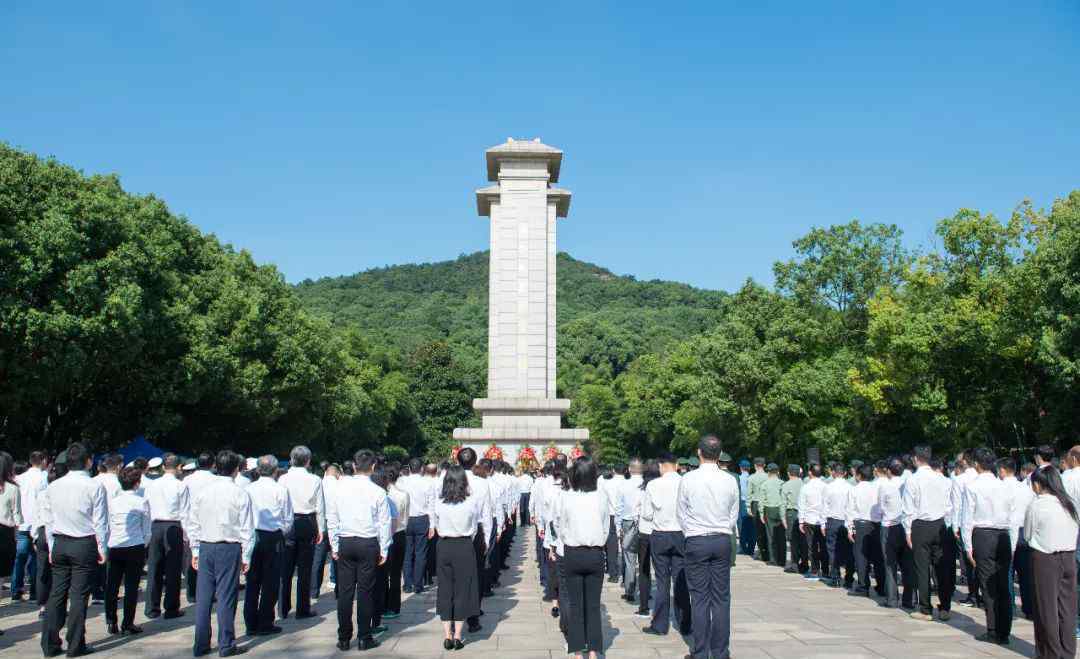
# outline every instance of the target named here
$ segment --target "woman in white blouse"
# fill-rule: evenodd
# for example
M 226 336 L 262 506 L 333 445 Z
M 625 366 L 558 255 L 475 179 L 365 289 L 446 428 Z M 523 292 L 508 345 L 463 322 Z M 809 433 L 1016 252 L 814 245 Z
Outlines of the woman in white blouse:
M 1075 556 L 1078 530 L 1077 510 L 1066 492 L 1056 468 L 1035 469 L 1031 477 L 1031 484 L 1036 496 L 1028 507 L 1023 528 L 1026 541 L 1031 550 L 1035 600 L 1034 632 L 1037 656 L 1043 659 L 1074 658 L 1076 650 L 1075 628 L 1077 605 L 1077 572 Z
M 437 600 L 436 611 L 444 625 L 444 650 L 463 649 L 462 634 L 465 620 L 480 614 L 479 580 L 474 542 L 479 527 L 491 524 L 480 519 L 480 507 L 477 499 L 471 495 L 465 470 L 460 465 L 450 465 L 445 472 L 437 501 L 433 507 L 429 539 L 438 536 L 438 550 L 436 554 L 437 586 Z M 483 538 L 489 531 L 485 528 Z
M 641 497 L 637 498 L 636 514 L 638 519 L 638 566 L 639 608 L 635 615 L 639 618 L 651 618 L 649 600 L 652 589 L 651 576 L 652 568 L 650 542 L 652 530 L 652 521 L 644 518 L 641 514 Z M 648 460 L 644 466 L 640 488 L 643 492 L 649 482 L 661 476 L 658 463 L 654 460 Z
M 138 600 L 139 583 L 146 559 L 146 547 L 151 537 L 151 520 L 149 502 L 139 493 L 143 471 L 138 467 L 130 466 L 122 469 L 118 476 L 122 491 L 108 501 L 109 528 L 107 581 L 105 596 L 105 609 L 108 633 L 130 635 L 141 633 L 141 629 L 133 624 Z M 118 625 L 117 616 L 118 597 L 121 581 L 125 587 L 122 624 Z
M 8 577 L 12 575 L 13 568 L 16 552 L 16 531 L 23 523 L 19 488 L 14 479 L 14 459 L 9 453 L 0 451 L 0 577 Z M 13 585 L 12 591 L 18 589 Z
M 600 614 L 600 607 L 606 562 L 605 546 L 610 526 L 609 503 L 606 493 L 597 487 L 598 467 L 591 457 L 577 458 L 569 470 L 568 476 L 571 490 L 562 493 L 558 501 L 555 518 L 558 540 L 562 548 L 561 575 L 562 602 L 566 608 L 565 614 L 568 652 L 581 659 L 586 655 L 591 659 L 596 659 L 604 647 Z

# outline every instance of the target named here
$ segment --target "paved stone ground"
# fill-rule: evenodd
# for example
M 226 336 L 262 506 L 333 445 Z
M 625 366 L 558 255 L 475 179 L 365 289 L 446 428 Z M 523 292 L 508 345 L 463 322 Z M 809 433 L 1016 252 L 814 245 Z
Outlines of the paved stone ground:
M 1029 657 L 1035 654 L 1031 622 L 1017 619 L 1011 646 L 1002 648 L 973 640 L 983 629 L 983 614 L 979 610 L 956 606 L 950 623 L 911 621 L 903 612 L 882 609 L 869 599 L 855 597 L 740 557 L 733 574 L 733 656 L 742 659 L 866 658 L 975 657 Z M 525 559 L 532 547 L 531 530 L 522 534 L 512 553 L 511 566 L 494 598 L 484 600 L 483 631 L 469 639 L 465 651 L 443 652 L 441 625 L 434 614 L 434 591 L 406 599 L 400 619 L 393 620 L 380 648 L 361 654 L 351 650 L 356 656 L 427 659 L 446 656 L 512 659 L 557 659 L 566 655 L 564 641 L 541 598 L 535 563 Z M 92 606 L 87 625 L 89 642 L 96 648 L 95 657 L 145 656 L 160 659 L 191 656 L 193 608 L 189 607 L 185 618 L 170 621 L 141 619 L 141 603 L 136 623 L 144 627 L 144 634 L 130 639 L 106 635 L 102 606 Z M 607 657 L 634 659 L 645 657 L 681 658 L 687 651 L 686 643 L 674 632 L 665 638 L 642 635 L 639 629 L 649 621 L 634 617 L 635 606 L 621 602 L 617 584 L 605 584 L 603 611 Z M 332 596 L 324 592 L 316 607 L 318 617 L 302 621 L 280 621 L 286 632 L 273 637 L 241 638 L 241 644 L 250 647 L 249 656 L 286 656 L 312 659 L 342 654 L 336 650 L 336 618 Z M 0 657 L 40 657 L 39 624 L 34 605 L 4 603 L 0 608 Z

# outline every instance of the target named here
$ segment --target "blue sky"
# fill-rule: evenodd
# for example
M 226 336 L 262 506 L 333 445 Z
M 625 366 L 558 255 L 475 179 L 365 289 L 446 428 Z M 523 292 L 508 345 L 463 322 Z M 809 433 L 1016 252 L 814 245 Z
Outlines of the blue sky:
M 575 192 L 570 217 L 560 225 L 559 249 L 622 273 L 732 290 L 749 276 L 770 283 L 772 261 L 791 257 L 790 243 L 812 227 L 858 219 L 899 224 L 912 245 L 930 243 L 935 221 L 965 206 L 1006 215 L 1025 196 L 1042 207 L 1080 185 L 1080 8 L 1078 2 L 818 3 L 632 3 L 181 2 L 142 0 L 100 3 L 4 3 L 0 11 L 0 140 L 96 172 L 118 172 L 129 191 L 157 194 L 201 228 L 280 267 L 290 282 L 396 263 L 442 260 L 487 247 L 487 220 L 476 216 L 472 191 L 484 183 L 483 150 L 510 137 L 540 138 L 566 152 L 560 185 Z

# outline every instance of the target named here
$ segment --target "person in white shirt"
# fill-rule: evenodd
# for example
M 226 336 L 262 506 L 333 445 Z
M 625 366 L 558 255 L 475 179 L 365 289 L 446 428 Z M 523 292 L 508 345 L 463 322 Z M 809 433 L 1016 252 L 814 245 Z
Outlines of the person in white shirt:
M 534 477 L 528 472 L 523 469 L 517 477 L 518 483 L 518 489 L 520 493 L 519 506 L 520 515 L 519 519 L 522 526 L 530 526 L 530 521 L 529 508 L 532 488 L 534 484 Z
M 315 549 L 321 542 L 326 523 L 325 516 L 325 502 L 322 479 L 308 471 L 312 457 L 311 451 L 304 445 L 293 447 L 290 456 L 290 469 L 278 480 L 289 492 L 294 515 L 293 531 L 286 538 L 281 580 L 282 584 L 279 602 L 279 616 L 287 619 L 292 608 L 293 575 L 296 574 L 296 619 L 310 618 L 315 615 L 311 610 L 311 580 Z
M 652 590 L 652 569 L 651 544 L 652 522 L 643 518 L 641 504 L 645 490 L 650 482 L 661 477 L 659 465 L 655 460 L 649 460 L 644 463 L 642 470 L 642 480 L 639 486 L 641 493 L 636 503 L 637 527 L 638 540 L 637 551 L 638 609 L 634 616 L 646 619 L 651 619 L 650 605 L 650 597 Z
M 8 576 L 13 565 L 17 551 L 16 533 L 23 523 L 20 489 L 15 479 L 15 462 L 13 456 L 5 451 L 0 451 L 0 575 Z M 12 591 L 17 587 L 13 579 L 11 587 Z
M 889 461 L 885 472 L 878 478 L 878 502 L 881 512 L 881 542 L 884 559 L 885 606 L 891 608 L 901 607 L 905 609 L 913 609 L 914 595 L 914 578 L 911 551 L 907 543 L 902 522 L 903 513 L 902 496 L 904 465 L 900 458 L 894 458 Z M 899 590 L 897 574 L 898 570 L 903 590 L 902 596 Z
M 285 536 L 291 531 L 294 517 L 289 494 L 285 487 L 272 478 L 278 464 L 277 458 L 272 455 L 265 455 L 257 459 L 256 466 L 259 477 L 243 489 L 251 500 L 255 526 L 255 542 L 250 565 L 246 577 L 243 613 L 247 634 L 251 636 L 265 636 L 281 632 L 282 628 L 274 624 L 275 609 L 279 595 L 281 566 L 283 560 Z
M 253 457 L 249 457 L 243 460 L 241 469 L 234 479 L 235 484 L 243 490 L 252 483 L 255 475 L 250 473 L 255 471 L 257 466 L 257 460 Z
M 17 529 L 16 538 L 16 551 L 12 576 L 12 599 L 16 601 L 21 600 L 24 594 L 24 582 L 29 581 L 29 596 L 32 601 L 38 599 L 36 572 L 38 566 L 36 552 L 34 548 L 34 532 L 40 525 L 36 523 L 35 511 L 38 497 L 48 487 L 47 476 L 44 470 L 46 455 L 40 451 L 33 451 L 29 457 L 29 469 L 15 477 L 20 497 L 20 506 L 23 522 Z
M 219 452 L 216 458 L 217 476 L 204 487 L 194 491 L 190 504 L 189 525 L 193 567 L 199 570 L 195 618 L 193 655 L 198 657 L 210 652 L 211 622 L 211 608 L 216 604 L 219 656 L 226 657 L 244 653 L 246 648 L 236 646 L 235 623 L 239 577 L 248 572 L 254 549 L 254 513 L 250 496 L 233 482 L 240 465 L 240 456 L 230 450 Z
M 841 567 L 843 567 L 843 587 L 850 588 L 854 581 L 854 558 L 852 546 L 846 525 L 847 506 L 852 486 L 845 478 L 846 468 L 842 463 L 833 463 L 831 471 L 833 480 L 824 487 L 823 500 L 825 521 L 826 543 L 829 560 L 829 577 L 827 584 L 833 587 L 841 587 Z
M 601 619 L 601 594 L 603 587 L 606 546 L 611 530 L 611 506 L 606 489 L 598 487 L 599 468 L 591 457 L 578 457 L 569 468 L 568 476 L 571 488 L 560 497 L 555 515 L 557 535 L 563 548 L 562 561 L 562 609 L 565 609 L 567 652 L 580 659 L 587 655 L 591 659 L 596 659 L 603 648 L 603 637 Z
M 387 566 L 387 586 L 383 618 L 394 619 L 400 616 L 402 596 L 402 576 L 406 547 L 406 529 L 411 516 L 412 501 L 409 493 L 396 485 L 400 480 L 397 468 L 390 466 L 385 469 L 388 482 L 387 493 L 395 513 L 392 518 L 390 555 Z
M 953 537 L 946 529 L 945 519 L 953 516 L 951 491 L 952 485 L 947 478 L 930 468 L 931 454 L 930 446 L 918 446 L 913 450 L 917 470 L 904 484 L 902 498 L 903 514 L 902 519 L 908 546 L 912 549 L 915 581 L 919 599 L 919 608 L 910 614 L 912 618 L 927 621 L 933 620 L 933 611 L 930 599 L 930 570 L 935 570 L 938 576 L 939 619 L 947 620 L 951 617 L 952 578 L 946 573 L 955 572 L 954 563 L 944 559 L 944 543 L 952 541 Z
M 469 489 L 466 471 L 460 465 L 450 465 L 444 475 L 441 492 L 430 509 L 430 538 L 439 537 L 439 550 L 436 555 L 438 580 L 437 585 L 436 612 L 443 624 L 444 632 L 443 648 L 447 650 L 462 649 L 464 645 L 462 638 L 464 621 L 479 616 L 479 576 L 474 545 L 475 538 L 485 535 L 481 527 L 486 523 L 479 497 Z
M 826 546 L 826 533 L 824 509 L 824 492 L 825 484 L 822 478 L 822 469 L 820 464 L 812 463 L 807 470 L 808 480 L 800 490 L 797 505 L 800 530 L 806 538 L 810 557 L 810 571 L 806 577 L 810 579 L 818 579 L 828 575 L 828 558 Z
M 106 491 L 107 502 L 121 492 L 118 476 L 120 470 L 123 466 L 123 457 L 118 454 L 113 453 L 104 455 L 99 466 L 100 472 L 92 478 L 103 485 Z M 96 605 L 104 603 L 104 593 L 107 576 L 104 562 L 96 568 L 96 572 L 91 593 L 91 602 Z M 133 463 L 141 468 L 146 464 L 145 459 L 137 458 Z M 143 495 L 141 485 L 137 494 Z
M 539 580 L 544 589 L 543 601 L 550 602 L 552 597 L 553 589 L 548 571 L 548 563 L 544 546 L 544 540 L 546 533 L 545 522 L 543 518 L 544 498 L 552 476 L 554 465 L 550 460 L 541 469 L 541 475 L 534 483 L 529 502 L 529 514 L 535 530 L 536 558 L 539 569 Z
M 689 618 L 689 592 L 686 582 L 684 557 L 685 539 L 676 514 L 678 493 L 681 481 L 675 458 L 668 452 L 659 457 L 661 477 L 649 483 L 642 499 L 642 517 L 652 524 L 651 545 L 651 556 L 655 572 L 656 592 L 652 623 L 641 630 L 648 635 L 666 635 L 669 631 L 672 612 L 680 632 L 689 633 L 691 622 Z M 673 605 L 671 595 L 673 584 L 675 593 Z
M 881 526 L 882 513 L 879 501 L 878 483 L 874 479 L 874 467 L 869 464 L 863 464 L 855 469 L 857 484 L 850 490 L 847 509 L 846 526 L 852 543 L 858 581 L 858 585 L 853 592 L 854 595 L 869 596 L 870 586 L 870 567 L 872 566 L 876 581 L 876 592 L 879 597 L 885 594 L 884 574 L 884 563 L 881 548 Z
M 1013 558 L 1008 581 L 1010 588 L 1010 600 L 1015 599 L 1014 581 L 1019 583 L 1019 587 L 1022 613 L 1026 618 L 1032 619 L 1034 597 L 1031 570 L 1031 550 L 1026 541 L 1023 526 L 1028 506 L 1034 498 L 1034 493 L 1029 484 L 1018 479 L 1016 473 L 1016 462 L 1011 458 L 1006 457 L 998 460 L 997 465 L 998 476 L 1006 487 L 1012 500 L 1012 514 L 1009 531 L 1013 552 Z
M 569 489 L 566 455 L 560 454 L 552 462 L 552 478 L 544 493 L 543 502 L 543 509 L 538 516 L 543 521 L 544 527 L 543 542 L 548 579 L 543 601 L 555 603 L 551 610 L 551 615 L 560 619 L 560 630 L 564 630 L 565 614 L 561 610 L 561 583 L 559 542 L 556 526 L 557 520 L 558 502 L 562 494 Z
M 213 453 L 207 452 L 201 452 L 196 461 L 196 469 L 189 474 L 181 481 L 187 492 L 189 505 L 182 521 L 182 526 L 185 538 L 183 559 L 186 600 L 189 605 L 196 602 L 198 575 L 193 563 L 190 542 L 190 532 L 189 525 L 190 503 L 195 494 L 213 482 L 216 477 L 213 472 L 215 457 Z
M 1035 599 L 1034 614 L 1035 656 L 1058 659 L 1075 657 L 1077 643 L 1074 629 L 1077 607 L 1077 567 L 1075 558 L 1079 525 L 1077 509 L 1055 469 L 1037 469 L 1031 474 L 1030 481 L 1035 497 L 1026 510 L 1024 525 L 1025 536 L 1031 549 Z
M 55 656 L 61 652 L 60 629 L 67 622 L 67 654 L 72 657 L 86 654 L 85 629 L 86 608 L 97 566 L 105 564 L 107 553 L 108 523 L 107 495 L 103 485 L 89 476 L 93 458 L 84 445 L 76 441 L 66 451 L 68 474 L 52 483 L 41 497 L 41 522 L 45 525 L 52 573 L 52 584 L 42 623 L 41 646 L 45 656 Z M 70 605 L 66 617 L 62 607 L 66 602 Z
M 354 458 L 355 476 L 341 479 L 327 512 L 327 525 L 333 557 L 338 561 L 337 602 L 338 628 L 338 648 L 343 651 L 349 649 L 353 632 L 352 611 L 356 601 L 356 630 L 360 650 L 376 648 L 380 643 L 372 637 L 371 623 L 375 614 L 377 570 L 388 558 L 391 539 L 391 516 L 389 499 L 385 491 L 371 480 L 376 460 L 374 453 L 365 449 L 357 452 Z
M 105 613 L 108 632 L 112 634 L 132 635 L 143 632 L 134 623 L 139 591 L 139 584 L 146 561 L 146 547 L 151 537 L 151 510 L 148 501 L 136 493 L 142 478 L 142 472 L 133 466 L 121 469 L 118 480 L 121 486 L 121 492 L 110 499 L 108 506 L 109 526 L 107 584 L 105 594 Z M 119 626 L 117 618 L 118 594 L 122 582 L 124 586 L 123 618 Z
M 602 490 L 609 503 L 609 534 L 605 544 L 606 552 L 605 551 L 608 582 L 615 583 L 619 581 L 619 576 L 622 572 L 622 562 L 620 537 L 621 529 L 621 501 L 618 495 L 619 486 L 626 480 L 620 472 L 617 477 L 611 466 L 605 466 L 600 472 L 601 477 L 598 481 L 598 488 Z
M 147 589 L 144 606 L 144 615 L 152 619 L 163 615 L 166 620 L 183 616 L 180 606 L 180 583 L 183 564 L 183 534 L 182 523 L 188 511 L 190 491 L 177 476 L 181 461 L 175 454 L 166 453 L 163 459 L 164 475 L 154 480 L 144 479 L 142 490 L 150 509 L 152 529 L 148 552 Z M 164 614 L 162 610 L 163 585 L 164 589 Z
M 713 435 L 701 438 L 698 446 L 699 468 L 682 477 L 677 496 L 676 516 L 685 538 L 685 570 L 692 603 L 692 657 L 728 657 L 730 648 L 730 575 L 732 558 L 734 554 L 734 535 L 739 521 L 740 493 L 738 481 L 730 472 L 717 466 L 722 453 L 721 441 Z
M 336 589 L 336 562 L 330 558 L 330 549 L 328 533 L 323 533 L 322 541 L 315 547 L 312 567 L 311 590 L 311 600 L 317 600 L 320 596 L 327 562 L 329 562 L 329 579 L 327 583 L 330 590 Z M 326 462 L 322 463 L 323 474 L 322 479 L 324 500 L 324 504 L 334 496 L 334 488 L 342 476 L 340 466 Z
M 397 487 L 408 494 L 410 503 L 406 528 L 402 571 L 405 591 L 419 593 L 423 592 L 429 550 L 428 541 L 431 507 L 434 503 L 437 486 L 437 480 L 424 476 L 424 463 L 418 458 L 413 458 L 409 464 L 409 475 L 398 478 Z
M 638 517 L 640 513 L 640 501 L 642 494 L 642 476 L 643 464 L 639 458 L 633 458 L 629 461 L 628 470 L 630 475 L 628 479 L 616 478 L 613 496 L 618 497 L 618 518 L 616 522 L 619 532 L 622 557 L 623 592 L 622 599 L 629 603 L 635 603 L 638 586 Z
M 962 523 L 961 531 L 968 563 L 974 566 L 984 600 L 987 631 L 976 639 L 1007 646 L 1011 633 L 1013 603 L 1009 595 L 1008 577 L 1012 558 L 1012 547 L 1009 530 L 1012 522 L 1014 500 L 1008 486 L 993 474 L 997 457 L 988 448 L 978 448 L 973 453 L 975 477 L 968 480 L 963 490 L 961 519 Z

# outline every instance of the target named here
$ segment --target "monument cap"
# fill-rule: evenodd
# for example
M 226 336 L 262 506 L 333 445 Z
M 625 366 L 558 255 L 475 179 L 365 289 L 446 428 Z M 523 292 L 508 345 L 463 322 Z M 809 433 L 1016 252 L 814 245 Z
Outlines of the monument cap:
M 538 137 L 531 140 L 517 140 L 509 137 L 506 142 L 492 147 L 485 151 L 488 181 L 498 181 L 499 163 L 506 160 L 541 160 L 546 161 L 549 177 L 549 182 L 554 183 L 558 181 L 563 152 L 559 149 L 543 144 Z

